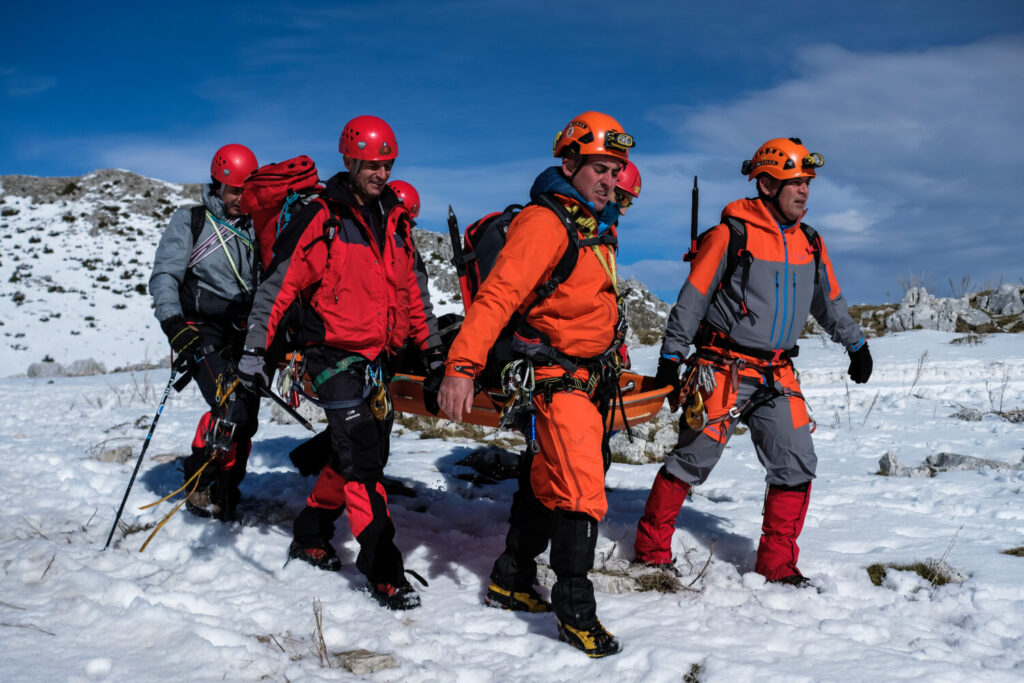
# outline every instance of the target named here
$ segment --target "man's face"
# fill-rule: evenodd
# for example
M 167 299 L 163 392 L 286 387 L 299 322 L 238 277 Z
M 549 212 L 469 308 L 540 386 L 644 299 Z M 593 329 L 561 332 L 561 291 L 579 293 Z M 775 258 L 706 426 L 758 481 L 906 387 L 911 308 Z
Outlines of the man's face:
M 777 204 L 783 218 L 790 223 L 797 221 L 803 216 L 806 209 L 806 204 L 809 197 L 809 185 L 812 178 L 804 177 L 782 182 L 769 176 L 765 178 L 770 182 L 765 183 L 765 187 L 770 195 L 777 193 Z
M 618 158 L 607 155 L 589 155 L 580 160 L 567 157 L 563 157 L 563 172 L 572 179 L 572 185 L 584 199 L 592 203 L 595 209 L 599 212 L 604 209 L 607 203 L 613 200 L 616 183 L 616 179 L 624 164 Z
M 394 160 L 385 161 L 362 161 L 359 165 L 358 169 L 352 176 L 352 183 L 356 191 L 357 197 L 362 204 L 378 199 L 388 183 Z M 351 173 L 356 164 L 354 159 L 346 158 L 345 163 L 346 167 Z
M 240 203 L 241 197 L 244 189 L 240 187 L 234 187 L 226 185 L 221 186 L 220 196 L 225 206 L 225 214 L 229 217 L 237 217 L 242 215 Z
M 634 197 L 630 194 L 620 189 L 616 188 L 615 193 L 616 200 L 619 204 L 620 215 L 625 215 L 628 209 L 631 207 Z

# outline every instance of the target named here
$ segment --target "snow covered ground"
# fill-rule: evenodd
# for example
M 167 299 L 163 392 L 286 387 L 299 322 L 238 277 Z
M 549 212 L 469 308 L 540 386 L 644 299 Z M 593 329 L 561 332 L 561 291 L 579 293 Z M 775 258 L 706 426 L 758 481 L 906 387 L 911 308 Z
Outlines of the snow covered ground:
M 358 589 L 364 584 L 354 565 L 357 546 L 342 520 L 335 542 L 345 566 L 335 575 L 294 562 L 284 567 L 292 520 L 313 484 L 292 469 L 286 454 L 306 437 L 299 426 L 262 421 L 244 484 L 241 523 L 222 524 L 178 513 L 140 554 L 147 530 L 171 505 L 138 511 L 180 485 L 179 463 L 205 405 L 192 386 L 169 399 L 122 519 L 135 530 L 101 550 L 168 375 L 165 371 L 58 379 L 0 378 L 0 559 L 0 681 L 324 680 L 355 679 L 333 655 L 328 669 L 316 652 L 314 605 L 322 606 L 322 637 L 330 654 L 362 650 L 391 655 L 397 666 L 366 676 L 379 681 L 635 681 L 854 680 L 1007 681 L 1024 679 L 1024 558 L 1000 552 L 1024 545 L 1024 471 L 1008 467 L 937 473 L 933 478 L 877 477 L 878 458 L 890 451 L 905 465 L 916 466 L 929 455 L 947 451 L 1018 465 L 1024 452 L 1024 427 L 992 413 L 1024 407 L 1024 346 L 1019 335 L 992 335 L 979 345 L 952 345 L 953 334 L 917 331 L 871 340 L 876 372 L 867 386 L 844 385 L 846 355 L 832 346 L 806 339 L 797 364 L 818 427 L 815 436 L 820 462 L 802 545 L 801 566 L 821 592 L 767 584 L 752 571 L 764 490 L 763 475 L 747 435 L 736 436 L 709 482 L 697 490 L 680 515 L 673 549 L 696 592 L 598 594 L 599 616 L 625 647 L 619 656 L 595 661 L 557 641 L 554 617 L 497 612 L 480 604 L 491 563 L 502 547 L 513 481 L 480 487 L 457 477 L 471 471 L 456 464 L 475 444 L 441 441 L 398 430 L 388 474 L 411 487 L 414 496 L 391 496 L 391 508 L 408 566 L 429 580 L 420 610 L 388 613 Z M 657 466 L 614 465 L 608 475 L 610 513 L 601 526 L 598 554 L 631 559 L 633 533 Z M 967 580 L 935 588 L 912 572 L 890 572 L 882 587 L 872 585 L 864 568 L 874 563 L 908 563 L 942 557 Z M 124 464 L 101 462 L 97 452 L 131 444 L 134 456 Z M 653 371 L 655 352 L 651 348 L 632 351 L 639 370 Z M 952 417 L 963 407 L 982 412 L 980 422 Z

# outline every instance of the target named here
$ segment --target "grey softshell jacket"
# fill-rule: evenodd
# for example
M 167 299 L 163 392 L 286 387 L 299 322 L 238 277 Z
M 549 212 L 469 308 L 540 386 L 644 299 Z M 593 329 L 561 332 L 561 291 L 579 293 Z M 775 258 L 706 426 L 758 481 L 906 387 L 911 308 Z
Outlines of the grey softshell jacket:
M 235 222 L 234 228 L 247 239 L 226 235 L 223 246 L 215 236 L 215 223 L 208 215 L 196 243 L 201 244 L 213 237 L 213 247 L 208 255 L 189 269 L 188 265 L 194 248 L 191 226 L 191 206 L 176 210 L 165 229 L 155 253 L 153 270 L 149 283 L 149 290 L 155 305 L 155 317 L 161 322 L 175 315 L 203 315 L 214 316 L 223 314 L 227 310 L 243 310 L 250 304 L 258 284 L 258 252 L 251 220 L 247 217 Z M 220 221 L 227 221 L 224 204 L 209 183 L 202 188 L 202 203 L 207 211 Z

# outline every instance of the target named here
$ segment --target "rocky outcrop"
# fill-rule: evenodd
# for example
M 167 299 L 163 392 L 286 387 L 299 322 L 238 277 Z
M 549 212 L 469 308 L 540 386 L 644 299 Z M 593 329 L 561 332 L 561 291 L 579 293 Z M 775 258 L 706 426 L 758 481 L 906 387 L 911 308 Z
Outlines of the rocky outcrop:
M 896 311 L 889 315 L 885 322 L 885 332 L 898 332 L 916 329 L 927 329 L 951 332 L 996 332 L 1003 331 L 1016 332 L 1024 330 L 1024 304 L 1021 287 L 1011 284 L 1004 284 L 994 292 L 966 295 L 959 298 L 939 298 L 929 293 L 922 287 L 915 287 L 908 290 Z

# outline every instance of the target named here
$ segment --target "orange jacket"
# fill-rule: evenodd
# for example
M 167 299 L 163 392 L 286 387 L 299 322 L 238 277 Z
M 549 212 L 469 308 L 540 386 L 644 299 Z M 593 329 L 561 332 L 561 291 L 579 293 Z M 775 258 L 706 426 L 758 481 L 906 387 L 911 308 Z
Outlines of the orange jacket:
M 489 350 L 514 313 L 525 310 L 534 299 L 536 288 L 550 277 L 569 242 L 562 220 L 548 209 L 531 204 L 511 222 L 505 243 L 492 270 L 483 283 L 448 353 L 445 374 L 474 377 L 484 368 Z M 598 249 L 609 268 L 614 269 L 615 250 L 606 245 L 582 248 L 575 268 L 570 276 L 548 297 L 528 312 L 527 323 L 550 338 L 552 347 L 570 356 L 584 358 L 598 356 L 609 348 L 613 340 L 618 316 L 617 297 L 611 277 L 594 250 Z M 596 221 L 577 200 L 558 195 L 570 215 L 575 217 L 580 238 L 590 237 L 583 225 L 596 225 Z

